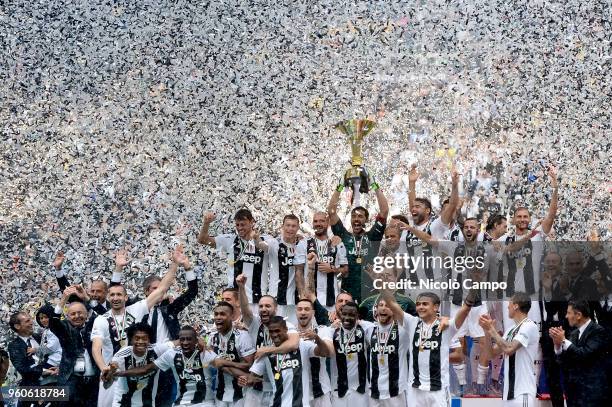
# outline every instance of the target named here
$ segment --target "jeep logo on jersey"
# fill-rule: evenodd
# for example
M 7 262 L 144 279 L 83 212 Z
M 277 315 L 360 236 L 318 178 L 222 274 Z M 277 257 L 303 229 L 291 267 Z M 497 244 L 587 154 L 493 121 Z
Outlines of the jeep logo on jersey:
M 182 371 L 180 375 L 179 374 L 179 378 L 187 380 L 192 380 L 197 382 L 202 381 L 202 376 L 199 374 L 192 374 L 185 372 L 187 371 Z
M 236 361 L 236 355 L 235 355 L 232 353 L 221 353 L 219 356 L 224 359 L 226 360 L 230 360 L 233 362 L 235 359 Z
M 528 247 L 524 247 L 519 250 L 513 253 L 507 253 L 508 257 L 511 258 L 516 259 L 526 257 L 531 255 L 532 253 L 531 249 Z
M 373 354 L 374 353 L 381 354 L 389 354 L 395 352 L 396 348 L 395 345 L 387 345 L 381 346 L 381 345 L 377 343 L 372 349 Z
M 354 344 L 356 343 L 353 344 L 344 346 L 345 345 L 340 345 L 338 349 L 338 353 L 343 354 L 353 353 L 357 353 L 363 351 L 363 344 L 361 343 Z
M 288 368 L 294 369 L 300 366 L 300 361 L 296 359 L 292 359 L 290 360 L 282 361 L 280 365 L 280 370 Z
M 335 259 L 334 260 L 334 256 L 323 256 L 320 258 L 320 262 L 327 263 L 333 263 Z
M 368 255 L 368 249 L 367 247 L 363 248 L 362 246 L 361 252 L 362 253 L 360 253 L 362 257 Z M 348 252 L 349 256 L 350 255 L 356 256 L 357 254 L 355 247 Z
M 262 260 L 261 257 L 254 255 L 245 254 L 239 259 L 244 262 L 256 264 L 260 264 Z
M 436 341 L 426 340 L 422 343 L 419 343 L 419 341 L 415 341 L 415 347 L 423 346 L 421 347 L 424 349 L 435 350 L 439 347 L 439 343 Z
M 406 246 L 410 247 L 414 247 L 419 246 L 423 243 L 417 238 L 410 238 L 412 239 L 407 239 L 406 244 Z
M 281 263 L 282 266 L 293 266 L 294 260 L 294 258 L 292 257 L 285 257 Z

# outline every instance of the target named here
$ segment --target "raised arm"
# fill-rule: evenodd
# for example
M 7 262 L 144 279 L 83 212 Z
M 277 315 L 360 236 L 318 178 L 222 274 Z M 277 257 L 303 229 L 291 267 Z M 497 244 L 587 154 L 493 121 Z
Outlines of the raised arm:
M 53 266 L 55 270 L 56 279 L 58 283 L 59 287 L 62 292 L 68 287 L 70 286 L 69 280 L 67 278 L 62 268 L 65 259 L 65 255 L 62 251 L 58 251 L 55 258 L 53 262 Z
M 209 227 L 212 222 L 216 217 L 215 213 L 210 212 L 206 212 L 203 217 L 203 223 L 197 238 L 198 242 L 201 244 L 207 245 L 212 247 L 216 247 L 215 239 L 209 235 Z
M 109 286 L 121 285 L 123 277 L 123 270 L 129 263 L 126 249 L 120 249 L 115 255 L 115 267 L 111 279 Z
M 250 307 L 246 293 L 245 286 L 247 278 L 244 274 L 240 274 L 240 275 L 236 277 L 236 283 L 239 288 L 239 298 L 241 310 L 242 320 L 244 324 L 248 327 L 252 323 L 253 319 L 253 314 Z
M 549 234 L 552 228 L 555 219 L 558 206 L 558 176 L 557 171 L 555 167 L 552 166 L 548 168 L 548 172 L 553 190 L 550 203 L 548 212 L 546 218 L 541 222 L 542 230 L 545 234 Z
M 449 203 L 440 214 L 441 219 L 444 225 L 449 225 L 453 218 L 456 211 L 459 200 L 458 189 L 459 179 L 459 175 L 456 169 L 453 167 L 451 175 L 452 182 L 451 193 Z
M 409 182 L 408 201 L 409 203 L 408 210 L 411 211 L 416 199 L 416 183 L 420 175 L 417 170 L 417 165 L 413 164 L 409 172 Z
M 173 315 L 177 315 L 181 312 L 197 297 L 198 291 L 198 282 L 197 277 L 194 271 L 192 271 L 192 266 L 187 255 L 181 252 L 176 255 L 175 259 L 180 267 L 184 268 L 188 289 L 173 301 L 168 307 L 169 313 Z
M 337 213 L 337 209 L 340 198 L 340 193 L 344 187 L 344 184 L 339 184 L 336 189 L 333 193 L 327 206 L 327 213 L 329 217 L 329 224 L 334 225 L 340 221 L 340 219 Z
M 485 341 L 487 340 L 487 336 L 495 342 L 495 346 L 492 347 L 493 354 L 498 355 L 501 353 L 510 356 L 512 355 L 522 347 L 522 344 L 517 340 L 507 341 L 499 334 L 495 328 L 495 322 L 490 316 L 486 315 L 482 315 L 479 320 L 479 323 L 483 329 L 485 333 Z
M 150 309 L 161 301 L 164 297 L 167 291 L 175 280 L 178 267 L 179 258 L 184 260 L 183 246 L 179 245 L 172 254 L 171 259 L 171 263 L 169 269 L 165 274 L 161 280 L 157 288 L 147 296 L 146 300 L 148 309 Z
M 390 290 L 380 290 L 381 299 L 383 299 L 387 305 L 392 311 L 393 317 L 400 326 L 403 325 L 404 317 L 405 313 L 401 307 L 397 302 L 394 296 Z
M 376 182 L 372 173 L 369 173 L 369 182 L 370 188 L 374 191 L 376 195 L 379 208 L 379 214 L 378 216 L 386 221 L 389 213 L 389 207 L 388 202 L 386 198 L 380 188 L 379 184 Z

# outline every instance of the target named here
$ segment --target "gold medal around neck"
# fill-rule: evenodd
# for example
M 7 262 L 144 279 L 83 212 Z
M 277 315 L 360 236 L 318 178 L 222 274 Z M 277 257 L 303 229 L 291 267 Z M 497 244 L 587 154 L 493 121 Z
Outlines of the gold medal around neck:
M 357 264 L 361 264 L 362 263 L 362 259 L 361 257 L 357 257 L 356 262 Z
M 120 343 L 120 347 L 123 348 L 127 346 L 127 340 L 121 340 Z
M 379 359 L 379 361 L 380 365 L 384 365 L 385 364 L 385 360 L 383 356 L 382 355 Z
M 140 390 L 144 389 L 145 386 L 146 388 L 147 382 L 141 381 L 139 382 L 138 382 L 137 386 L 137 390 Z
M 351 353 L 347 355 L 348 360 L 352 360 L 353 358 L 353 354 Z
M 276 372 L 278 373 L 275 373 L 274 378 L 275 380 L 279 380 L 281 376 L 280 372 Z

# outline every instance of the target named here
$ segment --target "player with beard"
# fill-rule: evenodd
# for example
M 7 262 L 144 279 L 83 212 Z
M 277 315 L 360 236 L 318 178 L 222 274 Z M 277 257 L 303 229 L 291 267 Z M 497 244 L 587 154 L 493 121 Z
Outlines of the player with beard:
M 303 292 L 304 286 L 303 280 L 300 275 L 296 273 L 295 261 L 296 257 L 297 233 L 299 229 L 300 222 L 298 217 L 292 214 L 288 214 L 283 219 L 281 236 L 276 239 L 271 239 L 267 240 L 270 265 L 269 288 L 268 294 L 276 298 L 277 302 L 277 315 L 289 318 L 289 322 L 296 323 L 295 312 L 295 305 L 298 298 L 298 292 Z
M 105 372 L 103 379 L 110 380 L 114 377 L 119 377 L 118 383 L 114 387 L 113 407 L 151 407 L 156 405 L 155 400 L 158 390 L 159 372 L 154 372 L 138 377 L 122 377 L 121 372 L 132 368 L 139 367 L 152 363 L 168 350 L 175 346 L 171 341 L 161 343 L 151 344 L 150 339 L 153 334 L 152 328 L 144 322 L 138 322 L 127 328 L 128 346 L 119 350 L 113 357 L 110 370 Z
M 331 364 L 333 395 L 333 405 L 345 407 L 366 406 L 370 403 L 367 391 L 368 385 L 368 351 L 366 337 L 366 332 L 371 331 L 374 324 L 366 321 L 359 321 L 358 305 L 352 301 L 342 305 L 341 325 L 334 330 L 333 335 L 334 356 Z
M 438 217 L 433 217 L 431 202 L 426 198 L 416 198 L 416 182 L 419 178 L 419 174 L 416 169 L 416 165 L 413 165 L 409 175 L 409 201 L 413 220 L 415 228 L 430 235 L 436 240 L 443 240 L 449 228 L 459 202 L 458 191 L 459 174 L 453 168 L 451 176 L 452 183 L 450 200 Z M 411 263 L 407 273 L 409 279 L 418 286 L 420 280 L 429 279 L 438 281 L 442 280 L 442 270 L 431 260 L 440 256 L 436 249 L 421 240 L 417 234 L 406 230 L 402 235 L 400 253 L 407 253 L 411 259 L 417 259 L 417 264 Z M 409 290 L 405 293 L 410 297 L 414 297 L 418 294 L 418 290 Z
M 327 209 L 333 234 L 341 238 L 347 252 L 348 268 L 348 276 L 342 280 L 342 289 L 350 293 L 357 302 L 361 301 L 362 281 L 362 268 L 366 263 L 370 262 L 372 257 L 376 255 L 373 251 L 374 242 L 379 242 L 383 239 L 385 227 L 389 209 L 387 200 L 377 184 L 373 180 L 370 184 L 377 197 L 379 212 L 372 227 L 366 232 L 365 226 L 369 218 L 369 212 L 365 207 L 357 206 L 351 210 L 351 233 L 345 228 L 337 213 L 337 208 L 340 197 L 340 193 L 344 187 L 343 181 L 338 185 L 329 202 Z
M 507 233 L 507 221 L 505 216 L 501 214 L 495 214 L 488 219 L 482 241 L 493 241 L 498 239 L 502 236 Z
M 503 265 L 507 283 L 506 295 L 511 298 L 515 292 L 524 292 L 534 297 L 527 317 L 539 326 L 541 322 L 541 314 L 540 305 L 534 296 L 539 292 L 540 282 L 541 263 L 544 253 L 544 246 L 545 236 L 551 232 L 556 217 L 558 198 L 558 175 L 556 169 L 551 166 L 548 170 L 548 174 L 552 188 L 552 192 L 547 215 L 532 229 L 530 228 L 531 222 L 531 214 L 527 208 L 521 207 L 515 209 L 513 220 L 515 227 L 515 235 L 505 234 L 496 240 L 504 245 Z M 509 306 L 502 306 L 504 330 L 514 325 L 513 321 L 508 312 Z M 540 349 L 536 362 L 536 371 L 539 377 L 542 355 Z
M 252 340 L 255 344 L 256 350 L 255 361 L 271 354 L 289 352 L 297 349 L 299 345 L 299 335 L 292 324 L 289 325 L 288 340 L 283 342 L 280 346 L 275 346 L 271 338 L 269 330 L 269 324 L 271 319 L 276 316 L 276 301 L 273 297 L 266 295 L 261 297 L 258 304 L 259 310 L 258 315 L 254 315 L 250 308 L 246 294 L 245 286 L 248 278 L 244 275 L 239 275 L 236 279 L 239 289 L 240 302 L 242 314 L 242 320 L 247 329 Z M 257 383 L 249 390 L 245 396 L 245 407 L 254 407 L 266 405 L 272 395 L 272 386 L 270 381 L 264 379 L 263 383 Z
M 259 299 L 268 292 L 268 268 L 269 264 L 268 255 L 269 248 L 266 240 L 270 239 L 269 235 L 262 238 L 254 228 L 255 221 L 251 212 L 247 209 L 239 209 L 234 216 L 236 234 L 224 234 L 213 237 L 209 235 L 209 227 L 216 217 L 215 213 L 209 212 L 204 213 L 203 224 L 198 236 L 198 243 L 215 248 L 228 254 L 228 286 L 237 288 L 236 277 L 241 274 L 245 274 L 248 278 L 249 283 L 245 288 L 252 310 L 256 310 Z
M 256 361 L 250 369 L 251 373 L 240 378 L 241 385 L 250 386 L 262 380 L 262 376 L 271 377 L 274 382 L 274 393 L 273 400 L 270 405 L 281 407 L 306 406 L 314 406 L 325 405 L 319 403 L 316 398 L 311 402 L 310 384 L 311 372 L 311 358 L 323 358 L 331 356 L 331 349 L 327 343 L 312 331 L 302 333 L 304 340 L 300 340 L 298 349 L 287 352 L 274 353 L 263 359 Z M 280 347 L 289 340 L 287 324 L 282 317 L 276 316 L 270 320 L 269 327 L 270 336 L 275 346 Z
M 325 407 L 331 407 L 331 385 L 329 376 L 326 367 L 326 358 L 316 357 L 310 359 L 310 378 L 309 382 L 310 402 L 310 406 Z M 296 306 L 296 310 L 298 322 L 298 331 L 302 340 L 317 342 L 313 338 L 318 335 L 327 345 L 331 353 L 333 348 L 331 328 L 317 325 L 314 316 L 315 312 L 313 303 L 307 299 L 300 299 Z
M 400 238 L 403 227 L 413 231 L 414 228 L 400 220 L 396 217 L 392 217 L 389 225 L 385 230 L 385 239 L 381 245 L 378 256 L 381 260 L 387 257 L 394 257 L 400 246 Z M 398 267 L 389 268 L 385 268 L 382 273 L 374 272 L 373 265 L 368 265 L 365 270 L 373 281 L 378 280 L 390 282 L 391 281 L 395 282 L 402 274 L 404 270 Z M 374 311 L 379 298 L 379 293 L 375 292 L 374 294 L 367 297 L 359 304 L 359 310 L 360 318 L 364 320 L 373 322 L 375 320 L 374 315 Z M 416 315 L 416 311 L 413 300 L 394 289 L 394 297 L 404 310 L 412 315 Z
M 214 407 L 214 401 L 209 370 L 209 366 L 219 369 L 223 368 L 227 361 L 218 357 L 215 353 L 208 350 L 197 348 L 198 340 L 196 331 L 190 326 L 183 326 L 179 332 L 179 348 L 171 348 L 150 363 L 114 373 L 109 373 L 105 375 L 131 378 L 150 375 L 158 370 L 164 371 L 171 369 L 178 384 L 178 392 L 174 405 L 180 405 L 204 407 Z
M 175 259 L 183 249 L 179 246 L 172 255 L 172 259 L 169 270 L 164 276 L 160 282 L 157 289 L 150 293 L 148 297 L 132 305 L 126 307 L 126 302 L 128 298 L 125 287 L 120 285 L 110 286 L 108 296 L 111 306 L 111 310 L 95 319 L 91 333 L 92 349 L 92 356 L 102 375 L 110 369 L 109 364 L 114 354 L 127 345 L 127 328 L 133 324 L 142 320 L 144 316 L 149 314 L 150 310 L 161 301 L 175 278 L 178 265 Z M 98 397 L 98 407 L 111 406 L 114 394 L 114 386 L 106 389 L 101 382 Z
M 247 330 L 242 321 L 242 317 L 240 305 L 240 301 L 239 290 L 232 287 L 223 289 L 221 296 L 221 300 L 228 303 L 233 306 L 233 311 L 232 320 L 235 328 Z
M 325 212 L 317 212 L 313 216 L 314 237 L 302 240 L 298 245 L 295 262 L 297 275 L 308 282 L 312 280 L 318 301 L 330 312 L 334 310 L 335 300 L 339 293 L 339 286 L 338 277 L 345 277 L 348 272 L 348 261 L 346 255 L 346 249 L 342 243 L 336 244 L 328 237 L 329 219 Z M 314 255 L 314 268 L 307 267 L 307 256 L 312 261 Z
M 457 312 L 461 309 L 464 299 L 463 281 L 467 279 L 481 280 L 488 274 L 492 259 L 495 266 L 496 253 L 491 245 L 478 241 L 480 227 L 477 218 L 466 218 L 463 224 L 462 231 L 463 241 L 432 241 L 431 243 L 439 248 L 440 252 L 453 259 L 450 279 L 459 283 L 460 287 L 452 292 L 450 316 L 455 317 Z M 472 379 L 475 379 L 477 391 L 480 395 L 486 393 L 485 384 L 488 371 L 490 358 L 486 351 L 487 348 L 482 345 L 484 338 L 484 332 L 479 324 L 479 317 L 488 313 L 487 306 L 481 300 L 480 294 L 470 311 L 467 319 L 454 339 L 459 340 L 469 335 L 477 345 L 472 347 L 470 354 L 473 375 Z M 452 363 L 460 385 L 465 385 L 466 381 L 465 374 L 465 363 Z
M 242 406 L 244 402 L 242 389 L 238 384 L 238 377 L 243 374 L 242 370 L 248 370 L 252 364 L 254 359 L 255 349 L 253 342 L 249 336 L 248 332 L 234 329 L 232 325 L 233 308 L 231 304 L 221 301 L 215 307 L 213 311 L 213 316 L 215 325 L 217 332 L 210 336 L 208 344 L 219 357 L 225 360 L 224 365 L 217 373 L 217 381 L 216 398 L 215 403 L 217 407 Z

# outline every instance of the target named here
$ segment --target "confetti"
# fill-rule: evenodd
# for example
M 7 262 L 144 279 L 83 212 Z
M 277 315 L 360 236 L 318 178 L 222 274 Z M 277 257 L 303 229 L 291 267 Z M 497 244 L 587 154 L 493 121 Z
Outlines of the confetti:
M 273 6 L 253 1 L 185 2 L 171 3 L 151 1 L 109 3 L 52 1 L 7 3 L 1 16 L 3 30 L 2 131 L 2 151 L 0 157 L 0 283 L 13 289 L 0 290 L 3 320 L 21 305 L 42 295 L 41 285 L 50 278 L 49 266 L 57 249 L 65 250 L 71 280 L 88 282 L 95 276 L 111 277 L 113 251 L 126 246 L 138 266 L 126 274 L 128 289 L 139 294 L 143 276 L 166 270 L 165 256 L 177 239 L 185 243 L 207 279 L 189 310 L 195 320 L 208 318 L 211 299 L 224 282 L 224 261 L 195 242 L 203 211 L 210 209 L 219 214 L 212 233 L 232 231 L 231 213 L 243 205 L 252 209 L 262 232 L 275 234 L 285 213 L 294 212 L 304 217 L 306 231 L 314 211 L 324 209 L 338 176 L 345 171 L 350 152 L 346 138 L 332 128 L 337 121 L 358 117 L 377 117 L 378 126 L 364 141 L 365 161 L 390 199 L 393 213 L 407 212 L 407 171 L 415 161 L 423 173 L 417 193 L 432 197 L 437 206 L 449 194 L 449 168 L 453 161 L 462 170 L 462 191 L 474 193 L 468 211 L 511 210 L 519 199 L 531 208 L 536 219 L 544 216 L 550 192 L 543 167 L 554 163 L 561 177 L 560 210 L 555 233 L 562 240 L 581 240 L 587 233 L 586 221 L 601 228 L 603 240 L 610 239 L 609 153 L 611 80 L 607 14 L 602 2 L 529 3 L 518 4 L 498 1 L 420 2 L 411 6 L 402 1 L 368 2 L 275 2 Z M 362 199 L 375 214 L 375 200 L 370 195 Z

